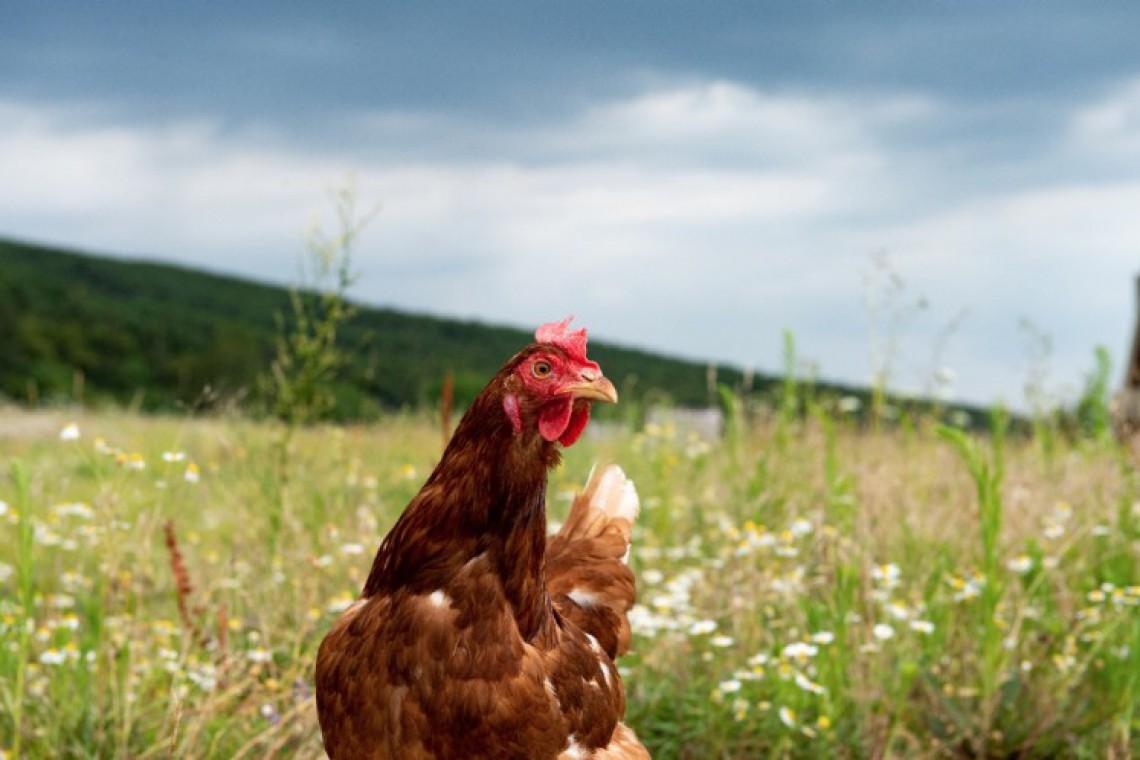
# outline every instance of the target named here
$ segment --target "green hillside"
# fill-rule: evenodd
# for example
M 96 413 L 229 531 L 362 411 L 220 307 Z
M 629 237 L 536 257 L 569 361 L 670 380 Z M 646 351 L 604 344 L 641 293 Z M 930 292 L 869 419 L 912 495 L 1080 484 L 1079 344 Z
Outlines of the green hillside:
M 0 239 L 0 335 L 5 336 L 0 367 L 0 394 L 16 402 L 73 400 L 81 384 L 85 402 L 135 404 L 146 410 L 183 409 L 218 399 L 254 401 L 256 379 L 272 360 L 277 316 L 289 313 L 287 292 L 280 288 L 173 266 L 78 254 Z M 336 390 L 341 418 L 368 416 L 380 409 L 434 402 L 447 371 L 455 373 L 458 403 L 470 398 L 510 355 L 531 338 L 529 331 L 361 306 L 358 313 L 341 335 L 353 358 Z M 707 366 L 594 341 L 590 352 L 632 399 L 652 392 L 679 404 L 708 404 Z M 720 366 L 718 382 L 736 386 L 743 380 L 740 370 Z M 771 386 L 771 378 L 761 378 L 753 385 L 761 390 Z

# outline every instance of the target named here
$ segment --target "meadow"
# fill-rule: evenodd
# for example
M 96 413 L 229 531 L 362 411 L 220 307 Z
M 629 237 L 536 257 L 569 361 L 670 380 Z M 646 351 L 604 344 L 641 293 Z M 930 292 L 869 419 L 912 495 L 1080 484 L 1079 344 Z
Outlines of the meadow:
M 867 427 L 834 399 L 789 412 L 757 409 L 731 416 L 724 437 L 709 441 L 667 425 L 599 426 L 568 452 L 550 484 L 549 519 L 557 523 L 594 462 L 618 462 L 635 481 L 643 502 L 631 560 L 640 581 L 633 651 L 621 664 L 629 697 L 628 720 L 657 758 L 877 757 L 1126 757 L 1140 749 L 1140 499 L 1132 461 L 1105 435 L 1066 438 L 1052 428 L 1007 435 L 999 419 L 988 433 L 971 434 L 924 419 Z M 194 419 L 61 410 L 36 413 L 0 408 L 0 758 L 323 758 L 311 686 L 315 651 L 328 626 L 359 590 L 379 540 L 430 471 L 442 448 L 437 422 L 428 416 L 390 414 L 374 425 L 288 427 L 236 417 Z

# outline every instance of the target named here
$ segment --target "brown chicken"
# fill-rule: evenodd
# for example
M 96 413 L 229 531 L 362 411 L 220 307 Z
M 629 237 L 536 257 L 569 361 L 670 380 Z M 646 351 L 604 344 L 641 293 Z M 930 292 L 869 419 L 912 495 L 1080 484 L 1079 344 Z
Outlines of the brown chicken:
M 648 760 L 650 755 L 623 721 L 625 695 L 614 659 L 628 649 L 630 632 L 627 614 L 635 598 L 634 578 L 626 563 L 638 500 L 632 484 L 615 465 L 594 473 L 559 533 L 547 538 L 545 499 L 548 471 L 560 461 L 559 446 L 572 446 L 586 427 L 592 401 L 617 402 L 615 387 L 586 356 L 586 330 L 568 330 L 569 320 L 539 327 L 535 342 L 508 361 L 465 414 L 436 468 L 381 544 L 360 598 L 342 614 L 320 647 L 316 669 L 317 708 L 326 749 L 333 760 L 493 759 L 498 760 Z

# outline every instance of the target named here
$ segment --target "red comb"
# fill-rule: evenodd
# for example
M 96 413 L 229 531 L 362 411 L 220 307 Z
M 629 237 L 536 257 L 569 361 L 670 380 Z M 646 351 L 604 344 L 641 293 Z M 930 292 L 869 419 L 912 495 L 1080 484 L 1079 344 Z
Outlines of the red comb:
M 570 316 L 560 322 L 554 322 L 543 324 L 536 330 L 535 337 L 538 342 L 552 344 L 564 350 L 570 356 L 581 363 L 590 363 L 586 355 L 587 333 L 585 327 L 574 330 L 568 329 L 574 316 Z

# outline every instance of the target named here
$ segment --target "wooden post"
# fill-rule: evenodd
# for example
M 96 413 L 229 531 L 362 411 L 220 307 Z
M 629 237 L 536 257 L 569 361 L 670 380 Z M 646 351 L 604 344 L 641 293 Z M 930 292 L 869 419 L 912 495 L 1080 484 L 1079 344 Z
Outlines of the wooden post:
M 449 369 L 445 375 L 441 391 L 441 404 L 440 408 L 441 422 L 442 444 L 444 450 L 446 448 L 451 436 L 451 418 L 453 409 L 454 397 L 454 375 L 453 371 Z
M 1140 276 L 1136 278 L 1137 314 L 1131 349 L 1125 370 L 1122 387 L 1112 398 L 1110 410 L 1114 432 L 1120 442 L 1127 445 L 1140 457 Z
M 1136 278 L 1137 292 L 1137 320 L 1135 325 L 1131 351 L 1124 381 L 1124 389 L 1135 389 L 1140 388 L 1140 276 Z

